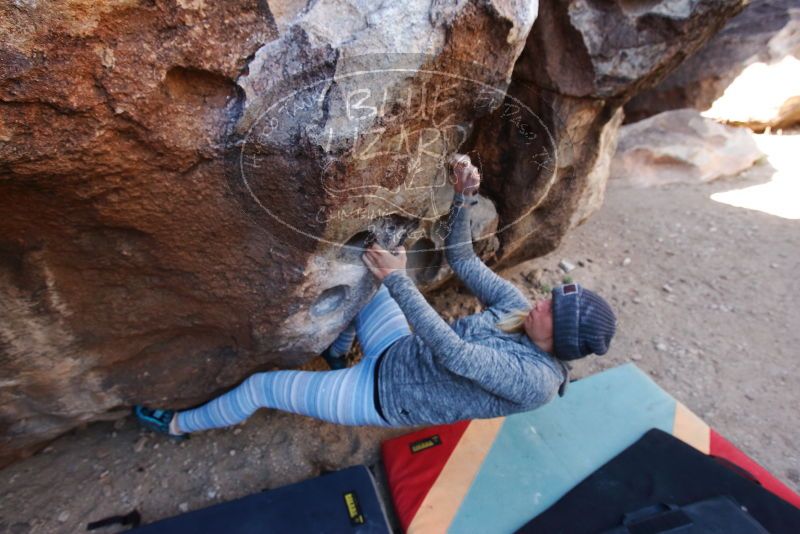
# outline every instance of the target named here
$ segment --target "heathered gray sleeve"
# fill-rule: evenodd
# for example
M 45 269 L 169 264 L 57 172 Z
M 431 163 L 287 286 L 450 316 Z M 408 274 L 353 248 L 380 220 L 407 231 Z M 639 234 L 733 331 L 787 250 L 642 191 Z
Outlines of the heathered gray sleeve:
M 465 285 L 486 307 L 490 307 L 502 313 L 515 309 L 528 309 L 530 305 L 525 297 L 518 288 L 495 273 L 481 261 L 474 251 L 472 241 L 470 226 L 470 205 L 478 201 L 466 199 L 462 193 L 455 193 L 448 217 L 448 232 L 445 242 L 445 253 L 448 264 Z
M 419 336 L 432 351 L 436 359 L 451 372 L 472 380 L 479 386 L 492 393 L 513 402 L 523 404 L 530 403 L 533 396 L 540 395 L 550 390 L 537 382 L 546 380 L 543 376 L 536 376 L 527 369 L 523 369 L 522 363 L 516 358 L 487 346 L 467 342 L 457 335 L 430 305 L 404 271 L 394 271 L 382 281 L 398 304 L 413 328 L 415 335 Z M 453 399 L 459 402 L 468 402 L 468 399 Z

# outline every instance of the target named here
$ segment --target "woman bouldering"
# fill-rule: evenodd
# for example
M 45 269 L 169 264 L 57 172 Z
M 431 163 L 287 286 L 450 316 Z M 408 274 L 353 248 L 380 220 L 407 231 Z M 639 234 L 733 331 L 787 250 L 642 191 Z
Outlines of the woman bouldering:
M 158 432 L 181 438 L 188 433 L 239 424 L 261 407 L 279 409 L 345 425 L 407 426 L 447 423 L 467 419 L 495 417 L 535 409 L 562 393 L 569 379 L 568 361 L 607 351 L 616 329 L 616 316 L 604 298 L 574 282 L 553 288 L 550 298 L 531 303 L 514 285 L 489 269 L 474 252 L 469 225 L 470 207 L 476 203 L 481 174 L 465 155 L 457 155 L 451 160 L 455 176 L 454 195 L 448 218 L 449 233 L 445 241 L 446 258 L 453 271 L 484 306 L 483 310 L 448 324 L 428 303 L 407 273 L 405 249 L 387 251 L 374 244 L 361 256 L 366 266 L 381 283 L 378 291 L 323 355 L 332 369 L 326 372 L 283 370 L 253 374 L 232 390 L 195 409 L 180 411 L 135 406 L 134 413 L 141 423 Z M 343 357 L 357 336 L 363 351 L 362 361 L 350 368 L 343 366 Z

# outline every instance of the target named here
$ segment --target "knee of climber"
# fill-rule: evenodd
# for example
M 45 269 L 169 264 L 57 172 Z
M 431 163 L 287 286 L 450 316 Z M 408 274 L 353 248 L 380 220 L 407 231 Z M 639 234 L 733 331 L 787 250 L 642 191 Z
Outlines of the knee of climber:
M 267 373 L 265 372 L 258 372 L 260 373 L 255 373 L 249 376 L 243 383 L 244 388 L 248 390 L 257 394 L 263 387 L 264 380 Z

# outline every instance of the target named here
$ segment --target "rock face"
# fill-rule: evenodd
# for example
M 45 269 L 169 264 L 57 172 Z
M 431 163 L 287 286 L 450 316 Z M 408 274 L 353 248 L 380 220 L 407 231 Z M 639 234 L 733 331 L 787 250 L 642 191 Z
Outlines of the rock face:
M 663 111 L 684 108 L 693 108 L 703 111 L 709 109 L 731 83 L 750 65 L 757 63 L 773 64 L 788 56 L 800 57 L 800 7 L 795 0 L 761 0 L 752 2 L 740 13 L 729 21 L 723 29 L 695 54 L 690 57 L 656 86 L 635 96 L 625 106 L 626 122 L 635 122 Z
M 259 369 L 303 363 L 328 345 L 377 287 L 359 260 L 359 248 L 374 238 L 386 247 L 405 241 L 413 273 L 423 290 L 436 287 L 449 277 L 441 249 L 447 230 L 442 223 L 453 191 L 442 161 L 455 150 L 471 149 L 483 168 L 485 187 L 472 229 L 478 251 L 499 266 L 551 251 L 567 230 L 584 219 L 601 200 L 624 101 L 677 64 L 741 8 L 741 1 L 651 2 L 641 6 L 627 2 L 545 1 L 538 12 L 536 2 L 408 2 L 378 7 L 344 0 L 191 2 L 167 6 L 152 2 L 72 2 L 58 10 L 44 3 L 13 2 L 0 5 L 0 447 L 0 464 L 83 422 L 117 415 L 135 402 L 184 407 L 204 401 Z
M 611 179 L 630 185 L 642 187 L 671 183 L 706 182 L 723 176 L 736 174 L 750 167 L 763 155 L 748 129 L 723 125 L 702 116 L 696 110 L 688 109 L 664 112 L 639 122 L 623 126 L 620 131 L 617 151 L 611 162 L 610 171 Z
M 631 96 L 655 83 L 718 31 L 726 21 L 743 7 L 740 2 L 606 2 L 546 0 L 540 3 L 539 16 L 515 69 L 508 100 L 493 115 L 480 121 L 472 145 L 485 163 L 486 190 L 497 203 L 502 234 L 497 266 L 507 266 L 548 252 L 557 246 L 565 232 L 580 223 L 602 202 L 611 156 L 615 153 L 617 132 L 623 118 L 621 107 Z M 521 121 L 519 109 L 532 111 L 538 121 Z

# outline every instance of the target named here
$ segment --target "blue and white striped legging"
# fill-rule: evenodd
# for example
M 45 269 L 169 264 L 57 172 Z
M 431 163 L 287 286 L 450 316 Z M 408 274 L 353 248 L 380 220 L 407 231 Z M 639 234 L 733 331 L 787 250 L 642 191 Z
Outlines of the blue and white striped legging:
M 193 432 L 232 425 L 242 422 L 259 408 L 266 407 L 314 417 L 336 424 L 389 426 L 378 414 L 374 402 L 374 375 L 377 356 L 396 340 L 411 333 L 408 323 L 402 311 L 385 286 L 381 285 L 376 294 L 332 344 L 331 353 L 336 356 L 345 354 L 350 348 L 357 333 L 364 356 L 358 364 L 350 368 L 328 371 L 277 371 L 256 373 L 232 390 L 198 408 L 177 413 L 178 428 L 183 432 Z

